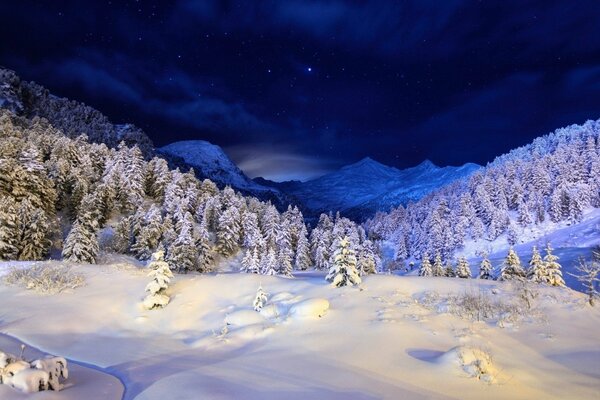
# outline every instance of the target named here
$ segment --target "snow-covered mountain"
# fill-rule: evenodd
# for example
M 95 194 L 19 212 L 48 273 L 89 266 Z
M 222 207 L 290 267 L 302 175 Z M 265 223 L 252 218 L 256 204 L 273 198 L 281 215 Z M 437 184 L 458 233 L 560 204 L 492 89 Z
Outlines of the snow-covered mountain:
M 50 93 L 48 89 L 34 82 L 23 81 L 14 71 L 0 66 L 0 108 L 7 109 L 19 116 L 29 118 L 36 117 L 42 117 L 48 120 L 54 128 L 60 129 L 65 136 L 73 138 L 85 134 L 91 142 L 105 144 L 109 147 L 116 148 L 121 141 L 130 146 L 136 145 L 149 160 L 154 154 L 153 143 L 147 135 L 139 128 L 132 124 L 115 124 L 99 111 L 83 103 L 56 96 Z
M 190 140 L 175 142 L 157 149 L 157 152 L 168 157 L 173 157 L 181 159 L 186 165 L 193 168 L 197 176 L 210 179 L 220 187 L 229 186 L 244 193 L 252 195 L 264 200 L 271 200 L 277 205 L 288 205 L 290 202 L 278 189 L 261 185 L 248 178 L 227 155 L 222 148 L 209 142 L 202 140 Z
M 402 170 L 385 165 L 367 157 L 356 163 L 343 167 L 339 170 L 306 182 L 293 181 L 280 183 L 270 182 L 274 186 L 299 200 L 304 207 L 304 211 L 309 214 L 332 211 L 339 211 L 344 215 L 359 219 L 364 219 L 373 215 L 378 211 L 388 211 L 393 207 L 420 199 L 434 190 L 455 180 L 469 175 L 479 169 L 479 165 L 469 163 L 459 167 L 439 167 L 427 160 L 414 167 Z M 269 183 L 265 179 L 257 182 Z

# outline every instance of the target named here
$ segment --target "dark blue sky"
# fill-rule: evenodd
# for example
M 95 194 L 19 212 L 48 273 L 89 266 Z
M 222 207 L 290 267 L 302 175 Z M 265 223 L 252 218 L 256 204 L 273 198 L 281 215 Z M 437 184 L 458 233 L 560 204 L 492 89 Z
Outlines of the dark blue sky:
M 440 165 L 491 161 L 493 157 L 563 125 L 600 118 L 600 9 L 599 1 L 454 1 L 450 0 L 386 1 L 180 1 L 169 2 L 9 1 L 0 2 L 0 64 L 16 70 L 25 79 L 38 81 L 57 94 L 86 102 L 106 113 L 114 122 L 132 122 L 146 130 L 158 146 L 182 139 L 205 139 L 222 146 L 251 176 L 260 175 L 278 179 L 311 177 L 366 156 L 403 169 L 428 158 Z

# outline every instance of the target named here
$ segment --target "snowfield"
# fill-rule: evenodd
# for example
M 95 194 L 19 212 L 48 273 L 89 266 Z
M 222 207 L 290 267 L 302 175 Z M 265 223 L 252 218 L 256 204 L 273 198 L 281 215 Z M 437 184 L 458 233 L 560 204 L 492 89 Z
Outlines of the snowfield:
M 592 399 L 600 394 L 600 308 L 587 306 L 584 294 L 565 288 L 533 287 L 532 308 L 527 310 L 515 295 L 519 289 L 509 283 L 463 279 L 378 275 L 365 277 L 359 287 L 332 288 L 321 273 L 307 272 L 292 278 L 234 273 L 175 275 L 167 292 L 172 301 L 163 309 L 147 311 L 142 306 L 148 271 L 121 256 L 117 264 L 73 265 L 73 270 L 85 276 L 86 286 L 54 295 L 41 295 L 17 286 L 0 285 L 3 304 L 0 320 L 0 332 L 36 348 L 68 359 L 72 369 L 65 389 L 60 392 L 44 392 L 30 396 L 37 399 L 377 399 L 459 398 L 464 399 Z M 479 321 L 468 318 L 459 300 L 467 297 L 488 301 L 494 311 Z M 270 295 L 259 314 L 252 306 L 259 284 Z M 0 349 L 18 354 L 19 342 L 0 335 Z M 27 396 L 0 384 L 0 399 L 19 399 Z M 27 347 L 28 357 L 39 355 Z M 8 269 L 8 263 L 0 263 L 0 270 Z

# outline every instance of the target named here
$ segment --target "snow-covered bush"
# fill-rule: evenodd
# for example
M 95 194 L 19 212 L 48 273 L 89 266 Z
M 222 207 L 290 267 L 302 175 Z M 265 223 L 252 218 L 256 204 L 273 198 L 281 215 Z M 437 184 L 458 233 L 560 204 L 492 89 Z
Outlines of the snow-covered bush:
M 61 265 L 35 265 L 24 268 L 13 268 L 4 278 L 5 283 L 11 285 L 16 285 L 44 294 L 56 294 L 71 289 L 75 289 L 81 286 L 85 285 L 85 279 L 83 275 L 73 272 L 69 266 Z
M 25 393 L 32 393 L 47 390 L 60 391 L 63 387 L 60 380 L 66 380 L 69 375 L 67 361 L 61 357 L 50 356 L 29 362 L 20 357 L 5 353 L 0 350 L 0 384 L 7 385 Z
M 35 360 L 30 364 L 33 368 L 47 372 L 49 377 L 48 382 L 48 388 L 55 391 L 59 391 L 62 387 L 60 383 L 60 379 L 68 379 L 68 374 L 67 361 L 62 357 L 47 356 L 44 358 Z
M 600 280 L 600 249 L 594 252 L 593 260 L 589 261 L 584 259 L 580 259 L 579 263 L 576 267 L 577 274 L 570 274 L 578 279 L 582 284 L 588 297 L 588 302 L 591 306 L 595 306 L 595 300 L 600 298 L 600 293 L 597 287 Z
M 164 252 L 160 250 L 152 254 L 151 260 L 147 267 L 152 270 L 147 275 L 154 279 L 147 285 L 145 290 L 149 293 L 146 297 L 143 302 L 144 307 L 149 310 L 165 307 L 171 299 L 165 293 L 170 281 L 173 276 L 168 263 L 164 261 Z

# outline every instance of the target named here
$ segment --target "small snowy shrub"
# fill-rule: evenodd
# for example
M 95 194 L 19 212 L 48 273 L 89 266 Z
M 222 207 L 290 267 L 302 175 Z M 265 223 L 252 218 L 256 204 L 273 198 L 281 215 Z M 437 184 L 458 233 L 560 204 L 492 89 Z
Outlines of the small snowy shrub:
M 30 290 L 45 294 L 56 294 L 69 289 L 74 289 L 84 285 L 85 281 L 83 275 L 72 272 L 70 267 L 62 265 L 51 266 L 49 265 L 35 265 L 27 268 L 16 268 L 10 271 L 4 278 L 5 284 L 20 286 Z
M 263 290 L 262 285 L 260 285 L 257 291 L 256 296 L 254 300 L 253 305 L 255 311 L 259 311 L 262 309 L 268 298 L 268 293 L 267 293 Z
M 22 355 L 18 357 L 0 351 L 0 384 L 8 385 L 19 391 L 26 393 L 37 392 L 47 390 L 60 391 L 63 387 L 60 381 L 68 378 L 68 367 L 67 362 L 63 357 L 46 356 L 45 358 L 36 360 L 30 363 L 22 358 Z
M 148 266 L 151 270 L 148 275 L 154 279 L 147 285 L 145 290 L 149 293 L 146 297 L 143 302 L 144 307 L 149 310 L 165 307 L 170 301 L 169 297 L 165 293 L 168 286 L 173 275 L 167 262 L 164 261 L 164 252 L 160 250 L 152 254 L 151 260 Z

